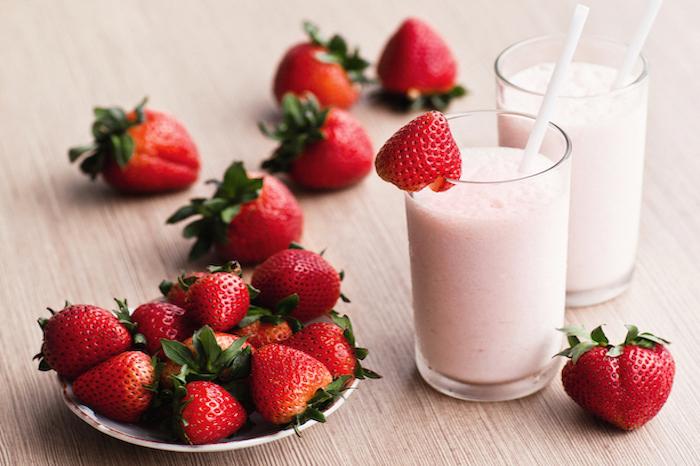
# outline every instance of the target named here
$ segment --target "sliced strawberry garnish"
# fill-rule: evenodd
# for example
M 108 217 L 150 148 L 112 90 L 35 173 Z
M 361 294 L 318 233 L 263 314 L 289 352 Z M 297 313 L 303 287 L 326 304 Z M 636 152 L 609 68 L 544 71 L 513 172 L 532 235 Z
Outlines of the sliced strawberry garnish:
M 377 172 L 381 178 L 394 184 L 402 190 L 414 192 L 429 186 L 434 192 L 444 191 L 454 186 L 447 179 L 458 180 L 461 174 L 461 160 L 459 150 L 450 130 L 446 117 L 438 111 L 430 111 L 416 118 L 401 128 L 386 142 L 377 155 L 375 164 Z

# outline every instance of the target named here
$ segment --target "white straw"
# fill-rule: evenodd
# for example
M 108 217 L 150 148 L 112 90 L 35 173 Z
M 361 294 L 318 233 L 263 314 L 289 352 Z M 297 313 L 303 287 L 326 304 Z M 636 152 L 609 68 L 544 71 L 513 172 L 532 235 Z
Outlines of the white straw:
M 532 130 L 529 137 L 524 151 L 524 155 L 519 168 L 520 172 L 527 172 L 535 156 L 539 152 L 550 120 L 555 108 L 556 100 L 559 95 L 569 67 L 576 49 L 589 12 L 589 8 L 578 3 L 573 14 L 563 49 L 554 69 Z
M 644 44 L 650 32 L 656 17 L 661 7 L 663 0 L 649 0 L 645 14 L 636 31 L 630 44 L 627 49 L 623 62 L 619 69 L 615 80 L 611 88 L 616 89 L 623 87 L 634 65 L 637 61 Z

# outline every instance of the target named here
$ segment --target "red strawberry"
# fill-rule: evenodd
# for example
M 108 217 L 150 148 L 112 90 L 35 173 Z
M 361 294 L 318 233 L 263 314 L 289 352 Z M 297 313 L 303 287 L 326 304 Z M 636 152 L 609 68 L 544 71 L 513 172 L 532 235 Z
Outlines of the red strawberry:
M 631 430 L 642 426 L 656 415 L 665 403 L 671 391 L 675 372 L 675 363 L 671 355 L 664 346 L 668 341 L 648 333 L 639 333 L 637 327 L 628 324 L 628 332 L 624 343 L 615 346 L 611 345 L 600 326 L 593 330 L 589 336 L 584 330 L 570 327 L 562 330 L 567 334 L 570 347 L 558 354 L 571 358 L 562 371 L 562 381 L 567 394 L 585 410 L 606 421 L 624 430 Z
M 272 176 L 249 178 L 241 162 L 234 162 L 225 172 L 223 181 L 217 183 L 217 189 L 212 199 L 194 198 L 190 204 L 179 209 L 166 221 L 172 224 L 192 216 L 197 215 L 201 217 L 186 226 L 182 234 L 187 238 L 198 237 L 190 252 L 190 258 L 194 259 L 202 255 L 214 246 L 221 257 L 227 260 L 237 260 L 243 263 L 256 263 L 262 261 L 274 253 L 287 247 L 290 242 L 298 240 L 301 236 L 303 219 L 301 210 L 296 200 L 286 186 Z
M 185 300 L 186 294 L 185 292 L 178 282 L 172 282 L 168 280 L 163 280 L 159 285 L 159 289 L 168 302 L 182 308 L 186 306 Z M 184 279 L 190 279 L 193 277 L 196 279 L 201 278 L 207 274 L 204 272 L 191 272 L 184 275 Z
M 296 428 L 310 418 L 322 422 L 326 419 L 320 410 L 338 396 L 346 380 L 344 377 L 334 381 L 326 367 L 320 362 L 303 352 L 290 347 L 277 344 L 271 344 L 258 349 L 252 357 L 251 378 L 251 388 L 253 400 L 258 411 L 266 420 L 275 424 L 291 424 Z
M 54 369 L 59 375 L 68 379 L 73 379 L 90 368 L 114 355 L 127 350 L 132 344 L 132 338 L 128 330 L 113 313 L 99 307 L 90 305 L 68 305 L 61 311 L 56 313 L 50 309 L 52 315 L 51 319 L 40 318 L 39 323 L 43 331 L 43 339 L 42 352 L 34 357 L 41 359 L 39 367 L 42 370 Z
M 228 381 L 234 378 L 241 378 L 249 375 L 238 366 L 247 366 L 243 362 L 248 360 L 253 350 L 252 345 L 239 336 L 221 332 L 213 332 L 210 327 L 205 326 L 195 332 L 193 336 L 181 342 L 164 340 L 162 343 L 167 359 L 161 370 L 161 385 L 167 388 L 172 388 L 172 381 L 171 376 L 179 374 L 183 365 L 187 365 L 189 372 L 211 379 Z
M 435 192 L 444 191 L 454 186 L 447 179 L 458 180 L 461 174 L 461 161 L 460 152 L 450 130 L 448 121 L 442 113 L 432 110 L 416 118 L 397 131 L 380 149 L 375 162 L 377 172 L 381 178 L 406 191 L 419 191 L 428 186 Z
M 254 346 L 256 349 L 269 344 L 275 343 L 279 343 L 286 340 L 302 327 L 301 323 L 295 318 L 290 316 L 291 312 L 298 306 L 299 298 L 297 294 L 293 294 L 279 301 L 274 310 L 275 311 L 255 306 L 250 306 L 245 318 L 239 323 L 238 328 L 234 332 L 236 335 L 248 337 L 247 342 Z
M 256 349 L 269 344 L 276 343 L 280 343 L 291 337 L 293 333 L 292 329 L 288 323 L 284 321 L 276 324 L 262 322 L 258 320 L 244 327 L 238 329 L 234 331 L 235 335 L 248 337 L 248 342 Z
M 221 267 L 210 267 L 211 273 L 195 281 L 191 285 L 187 284 L 186 304 L 187 310 L 193 321 L 201 325 L 207 325 L 216 331 L 226 331 L 240 322 L 246 314 L 250 303 L 250 297 L 247 285 L 240 276 L 240 266 L 233 262 Z
M 101 363 L 83 374 L 73 382 L 73 391 L 78 399 L 98 412 L 113 420 L 132 423 L 138 421 L 140 417 L 148 408 L 153 397 L 153 386 L 156 380 L 154 366 L 149 356 L 139 351 L 131 351 L 121 353 Z
M 199 155 L 196 147 L 185 127 L 171 116 L 161 112 L 144 108 L 146 98 L 128 115 L 120 107 L 94 109 L 96 119 L 92 128 L 94 142 L 90 145 L 71 148 L 68 156 L 72 162 L 87 154 L 80 166 L 82 171 L 94 178 L 101 173 L 105 181 L 120 191 L 132 193 L 153 193 L 185 189 L 196 181 L 200 167 Z
M 137 329 L 139 333 L 145 337 L 147 350 L 151 354 L 155 354 L 161 349 L 161 345 L 160 341 L 162 338 L 172 340 L 181 340 L 191 336 L 195 329 L 194 325 L 187 315 L 185 310 L 173 304 L 162 302 L 150 302 L 142 305 L 136 308 L 130 318 L 133 323 L 137 324 Z
M 334 378 L 342 376 L 348 376 L 348 383 L 355 377 L 362 379 L 366 378 L 381 378 L 378 374 L 361 366 L 360 361 L 368 355 L 368 349 L 356 347 L 351 322 L 347 316 L 342 316 L 334 312 L 332 316 L 335 323 L 323 322 L 312 323 L 306 326 L 287 340 L 283 344 L 303 351 L 323 363 Z
M 340 293 L 340 284 L 342 277 L 320 254 L 302 249 L 295 245 L 291 248 L 276 253 L 256 268 L 251 279 L 252 286 L 261 291 L 256 301 L 267 307 L 274 307 L 283 299 L 293 294 L 297 294 L 299 298 L 298 305 L 289 315 L 302 321 L 307 321 L 328 313 L 332 310 L 340 297 L 346 298 Z
M 462 86 L 456 85 L 457 63 L 450 49 L 441 37 L 427 23 L 415 18 L 410 18 L 404 21 L 385 46 L 380 58 L 377 71 L 383 88 L 390 94 L 403 100 L 405 104 L 414 109 L 425 107 L 444 110 L 453 98 L 465 95 L 466 91 Z
M 370 64 L 360 57 L 357 48 L 351 53 L 342 37 L 335 35 L 328 41 L 321 40 L 318 34 L 318 27 L 305 21 L 304 28 L 310 38 L 310 42 L 297 44 L 286 52 L 277 68 L 273 89 L 277 101 L 281 102 L 284 95 L 289 92 L 302 95 L 308 92 L 314 93 L 324 106 L 334 106 L 342 108 L 350 108 L 358 98 L 361 84 L 369 81 L 362 73 Z
M 269 137 L 281 143 L 270 158 L 261 165 L 271 172 L 287 171 L 292 179 L 300 185 L 312 189 L 335 189 L 342 188 L 358 183 L 372 170 L 373 150 L 371 141 L 362 125 L 348 113 L 337 108 L 321 110 L 315 98 L 310 93 L 302 100 L 292 94 L 286 94 L 283 100 L 283 120 L 274 130 L 261 123 L 261 130 Z
M 228 392 L 222 387 L 212 382 L 204 381 L 194 381 L 186 384 L 184 388 L 186 393 L 180 406 L 180 417 L 178 421 L 182 440 L 188 443 L 197 445 L 202 444 L 213 443 L 230 436 L 236 432 L 245 424 L 247 417 L 244 407 Z

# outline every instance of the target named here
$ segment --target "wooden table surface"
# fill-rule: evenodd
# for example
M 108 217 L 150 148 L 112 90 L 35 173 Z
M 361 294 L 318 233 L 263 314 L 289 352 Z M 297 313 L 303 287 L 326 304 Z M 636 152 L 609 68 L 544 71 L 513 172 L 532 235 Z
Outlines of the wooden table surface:
M 40 331 L 34 320 L 49 306 L 58 306 L 65 300 L 111 306 L 113 296 L 126 296 L 133 304 L 155 297 L 159 280 L 185 268 L 189 243 L 180 236 L 180 227 L 163 225 L 166 217 L 190 197 L 211 192 L 200 182 L 188 192 L 151 197 L 122 197 L 82 176 L 67 160 L 66 148 L 88 140 L 93 104 L 133 105 L 147 93 L 153 106 L 173 113 L 186 124 L 204 156 L 202 180 L 219 176 L 232 159 L 243 159 L 253 168 L 274 147 L 257 132 L 256 121 L 276 115 L 270 91 L 271 75 L 284 49 L 302 38 L 299 21 L 307 17 L 321 24 L 324 34 L 339 30 L 375 60 L 385 40 L 406 15 L 419 15 L 437 27 L 452 45 L 460 63 L 460 77 L 472 94 L 454 105 L 452 111 L 494 107 L 493 60 L 502 48 L 525 37 L 564 30 L 573 2 L 553 0 L 479 0 L 444 2 L 204 1 L 0 1 L 0 257 L 0 373 L 0 465 L 289 464 L 700 464 L 700 367 L 696 337 L 700 322 L 700 167 L 698 127 L 700 32 L 696 25 L 700 9 L 693 0 L 667 0 L 646 49 L 652 65 L 647 167 L 637 273 L 631 288 L 620 298 L 596 307 L 567 311 L 568 322 L 590 325 L 607 322 L 612 333 L 620 337 L 623 323 L 633 322 L 673 341 L 671 348 L 677 362 L 676 383 L 667 405 L 651 423 L 635 432 L 622 433 L 588 417 L 566 396 L 558 379 L 540 393 L 518 401 L 482 404 L 457 401 L 430 390 L 417 375 L 413 360 L 413 337 L 407 248 L 401 192 L 372 175 L 356 188 L 328 194 L 298 193 L 305 215 L 304 243 L 312 249 L 328 248 L 327 258 L 348 273 L 343 287 L 354 302 L 341 308 L 353 316 L 361 342 L 372 350 L 367 365 L 384 374 L 383 380 L 365 384 L 327 424 L 273 444 L 235 452 L 194 455 L 164 453 L 126 444 L 99 433 L 73 416 L 63 404 L 53 375 L 38 372 L 31 358 L 39 347 Z M 594 1 L 587 31 L 623 39 L 631 35 L 643 0 Z M 364 122 L 377 147 L 410 116 L 390 113 L 365 98 L 352 112 Z

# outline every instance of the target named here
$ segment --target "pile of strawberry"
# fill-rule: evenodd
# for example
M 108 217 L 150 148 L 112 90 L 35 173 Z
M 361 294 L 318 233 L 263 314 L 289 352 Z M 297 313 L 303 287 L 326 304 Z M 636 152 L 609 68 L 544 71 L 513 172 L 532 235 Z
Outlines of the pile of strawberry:
M 260 124 L 262 132 L 279 143 L 272 156 L 261 165 L 271 173 L 286 172 L 299 186 L 316 190 L 338 189 L 354 185 L 370 173 L 374 153 L 370 139 L 362 124 L 346 111 L 356 103 L 361 94 L 362 86 L 375 81 L 364 75 L 370 63 L 360 55 L 358 48 L 351 49 L 343 37 L 337 34 L 328 39 L 323 38 L 315 24 L 303 22 L 308 39 L 288 49 L 279 63 L 273 79 L 273 93 L 282 109 L 281 121 L 273 128 Z M 181 190 L 191 186 L 199 176 L 200 156 L 194 141 L 184 126 L 172 116 L 160 111 L 145 108 L 146 98 L 129 113 L 119 107 L 98 107 L 94 109 L 95 119 L 91 129 L 93 142 L 69 149 L 70 162 L 80 161 L 81 170 L 94 179 L 99 175 L 117 190 L 130 193 L 152 193 Z M 452 99 L 465 95 L 465 89 L 456 83 L 458 63 L 448 45 L 432 27 L 416 17 L 405 20 L 387 42 L 378 60 L 376 71 L 381 90 L 376 95 L 400 109 L 446 108 Z
M 273 255 L 255 270 L 250 285 L 243 280 L 240 267 L 235 262 L 180 276 L 176 282 L 161 282 L 164 299 L 141 304 L 130 314 L 125 300 L 117 300 L 118 310 L 113 313 L 97 306 L 66 304 L 65 309 L 38 320 L 43 332 L 39 369 L 55 370 L 62 379 L 72 383 L 73 392 L 80 401 L 106 417 L 120 422 L 145 424 L 154 428 L 164 429 L 183 442 L 194 444 L 213 443 L 229 437 L 245 427 L 254 410 L 270 423 L 296 429 L 308 420 L 325 421 L 323 410 L 335 401 L 354 379 L 381 377 L 360 364 L 369 351 L 357 346 L 349 318 L 332 310 L 339 299 L 347 300 L 339 289 L 343 274 L 338 272 L 319 254 L 294 246 Z M 327 315 L 325 321 L 309 322 Z

